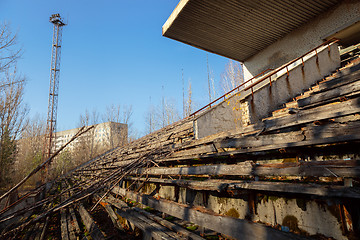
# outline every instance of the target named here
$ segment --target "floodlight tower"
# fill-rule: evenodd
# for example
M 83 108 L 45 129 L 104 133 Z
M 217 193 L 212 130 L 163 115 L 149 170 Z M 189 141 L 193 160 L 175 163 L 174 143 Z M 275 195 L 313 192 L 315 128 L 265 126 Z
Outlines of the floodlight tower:
M 60 68 L 61 48 L 62 40 L 62 27 L 66 25 L 63 21 L 59 14 L 54 14 L 50 16 L 50 21 L 53 25 L 53 30 L 52 53 L 51 58 L 50 81 L 50 85 L 48 107 L 47 122 L 47 126 L 46 130 L 45 139 L 44 160 L 48 159 L 52 154 L 55 148 L 56 128 L 57 115 L 58 97 L 59 82 Z M 47 166 L 45 171 L 47 173 Z

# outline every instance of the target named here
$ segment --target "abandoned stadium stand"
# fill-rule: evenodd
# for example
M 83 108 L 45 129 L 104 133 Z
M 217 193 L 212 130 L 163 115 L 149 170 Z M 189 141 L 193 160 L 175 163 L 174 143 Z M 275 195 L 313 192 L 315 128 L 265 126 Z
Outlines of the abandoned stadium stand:
M 181 0 L 163 27 L 163 35 L 190 45 L 243 62 L 246 69 L 247 82 L 186 118 L 121 147 L 115 148 L 82 165 L 55 181 L 43 201 L 50 205 L 45 207 L 38 202 L 33 205 L 42 208 L 32 220 L 20 219 L 16 225 L 6 223 L 19 216 L 8 214 L 6 208 L 0 212 L 0 229 L 4 237 L 13 237 L 19 228 L 34 232 L 46 231 L 46 218 L 59 218 L 63 239 L 71 239 L 75 236 L 85 236 L 86 230 L 94 240 L 107 238 L 102 222 L 92 220 L 94 208 L 104 210 L 116 229 L 140 229 L 143 239 L 358 239 L 360 235 L 360 82 L 359 33 L 360 1 L 312 0 L 308 1 L 270 0 L 247 1 L 243 0 Z

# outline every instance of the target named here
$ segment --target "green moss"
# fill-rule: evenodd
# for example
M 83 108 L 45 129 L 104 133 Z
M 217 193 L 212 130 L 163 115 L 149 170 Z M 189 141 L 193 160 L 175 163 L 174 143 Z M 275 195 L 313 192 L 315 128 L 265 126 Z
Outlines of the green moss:
M 199 227 L 195 225 L 190 225 L 192 226 L 187 226 L 186 229 L 192 231 L 194 231 Z
M 276 201 L 276 200 L 280 199 L 280 197 L 274 196 L 268 196 L 268 199 L 272 201 Z
M 172 221 L 176 218 L 173 216 L 168 216 L 164 218 L 166 219 L 164 220 Z
M 144 210 L 148 212 L 152 213 L 156 212 L 154 211 L 156 210 L 150 207 L 145 207 Z
M 276 196 L 272 195 L 273 196 L 265 195 L 260 195 L 258 199 L 259 201 L 263 200 L 264 202 L 268 202 L 269 200 L 271 201 L 275 201 L 281 198 L 281 197 Z
M 225 214 L 227 216 L 235 218 L 239 218 L 240 216 L 237 210 L 233 208 L 229 209 Z
M 261 202 L 262 201 L 267 202 L 268 200 L 268 196 L 267 195 L 259 194 L 258 197 L 258 201 Z

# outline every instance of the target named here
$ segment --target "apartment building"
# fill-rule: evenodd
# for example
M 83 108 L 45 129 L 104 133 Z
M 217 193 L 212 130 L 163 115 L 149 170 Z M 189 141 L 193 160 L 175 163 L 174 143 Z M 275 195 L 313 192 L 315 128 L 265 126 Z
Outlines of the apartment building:
M 80 137 L 74 140 L 68 147 L 68 149 L 72 149 L 81 141 L 85 141 L 89 144 L 97 145 L 98 147 L 111 148 L 116 146 L 121 145 L 127 142 L 128 128 L 127 124 L 120 123 L 114 122 L 106 122 L 104 123 L 96 124 L 93 129 L 89 131 Z M 73 136 L 78 132 L 80 128 L 68 129 L 70 130 L 61 131 L 56 133 L 55 148 L 58 149 L 69 141 L 70 141 Z

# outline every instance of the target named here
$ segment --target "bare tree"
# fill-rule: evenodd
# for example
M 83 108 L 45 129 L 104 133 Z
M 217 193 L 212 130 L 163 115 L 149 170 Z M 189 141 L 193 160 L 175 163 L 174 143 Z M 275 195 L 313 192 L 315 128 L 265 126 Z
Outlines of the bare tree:
M 16 147 L 16 143 L 15 141 L 27 125 L 27 120 L 26 116 L 28 112 L 28 109 L 23 102 L 24 89 L 25 83 L 25 78 L 19 77 L 16 71 L 16 67 L 12 70 L 7 68 L 4 73 L 0 74 L 0 86 L 2 86 L 0 90 L 0 186 L 10 181 L 11 172 L 15 159 Z
M 37 166 L 42 162 L 42 154 L 44 146 L 43 135 L 44 137 L 46 127 L 46 123 L 45 119 L 41 119 L 39 116 L 35 116 L 35 117 L 31 119 L 20 136 L 20 138 L 17 142 L 17 150 L 15 166 L 16 172 L 15 177 L 17 181 L 23 178 L 33 170 Z M 39 175 L 32 178 L 30 184 L 35 185 L 36 181 L 40 181 L 41 177 L 39 173 Z
M 149 134 L 154 131 L 158 129 L 159 125 L 159 119 L 156 112 L 156 108 L 151 104 L 150 105 L 144 117 L 145 117 L 145 134 Z
M 182 96 L 183 104 L 182 102 L 183 106 L 182 104 L 183 110 L 182 109 L 183 118 L 187 117 L 186 116 L 185 103 L 185 92 L 184 79 L 183 68 L 182 71 Z
M 77 142 L 74 145 L 73 157 L 75 162 L 78 164 L 80 164 L 86 161 L 91 159 L 98 154 L 99 154 L 100 150 L 95 138 L 96 133 L 95 128 L 94 128 L 90 130 L 85 134 L 78 138 Z M 99 123 L 100 114 L 94 109 L 94 110 L 90 112 L 90 111 L 86 109 L 84 114 L 80 115 L 79 123 L 79 127 L 83 127 L 84 126 L 89 127 L 91 126 Z
M 15 141 L 26 125 L 26 117 L 28 110 L 23 102 L 23 98 L 25 82 L 25 78 L 18 75 L 16 68 L 16 61 L 21 57 L 21 50 L 16 43 L 17 36 L 11 31 L 9 24 L 5 23 L 0 23 L 0 187 L 4 186 L 10 183 L 13 169 L 13 164 L 15 160 L 16 147 L 16 143 Z
M 210 67 L 208 59 L 208 54 L 206 54 L 207 60 L 207 66 L 208 82 L 208 90 L 209 98 L 209 102 L 211 102 L 215 99 L 216 95 L 216 92 L 214 82 L 213 72 Z
M 121 106 L 120 104 L 116 105 L 112 104 L 106 108 L 106 111 L 102 118 L 104 122 L 109 121 L 127 124 L 132 124 L 131 121 L 130 122 L 133 112 L 132 105 L 125 105 Z
M 180 115 L 176 107 L 175 101 L 164 98 L 161 104 L 160 104 L 156 106 L 150 105 L 147 112 L 145 114 L 145 134 L 148 134 L 163 127 L 171 124 L 179 120 L 180 120 Z
M 110 128 L 109 131 L 106 131 L 107 138 L 110 149 L 121 145 L 127 144 L 128 136 L 129 134 L 133 135 L 133 129 L 131 119 L 132 113 L 133 115 L 133 110 L 131 105 L 125 105 L 121 106 L 120 104 L 116 105 L 112 104 L 106 108 L 106 112 L 103 115 L 103 122 L 112 122 L 117 124 L 110 124 Z M 125 125 L 118 125 L 123 124 Z
M 187 96 L 185 108 L 185 116 L 189 116 L 193 111 L 193 107 L 192 92 L 192 88 L 191 81 L 189 78 L 188 85 Z
M 176 107 L 176 105 L 175 101 L 167 98 L 164 98 L 163 104 L 163 108 L 160 114 L 160 111 L 158 111 L 158 115 L 161 123 L 161 126 L 166 126 L 171 124 L 179 120 L 180 119 L 180 115 Z M 159 108 L 158 108 L 159 110 L 161 109 Z
M 211 93 L 211 99 L 212 101 L 216 99 L 216 89 L 214 81 L 214 74 L 212 70 L 210 68 L 210 77 Z
M 64 174 L 68 171 L 76 166 L 77 166 L 77 162 L 73 160 L 73 155 L 71 151 L 67 149 L 65 149 L 56 157 L 55 162 L 55 164 L 53 164 L 52 171 L 51 173 L 53 178 L 60 176 Z
M 229 60 L 225 67 L 225 71 L 221 74 L 221 80 L 220 84 L 222 89 L 223 89 L 224 93 L 226 93 L 238 86 L 242 83 L 244 82 L 244 78 L 243 69 L 240 63 L 232 60 Z
M 0 24 L 0 72 L 2 72 L 14 65 L 16 62 L 20 57 L 22 52 L 20 48 L 19 49 L 16 42 L 17 36 L 17 35 L 12 32 L 8 23 L 4 22 Z

